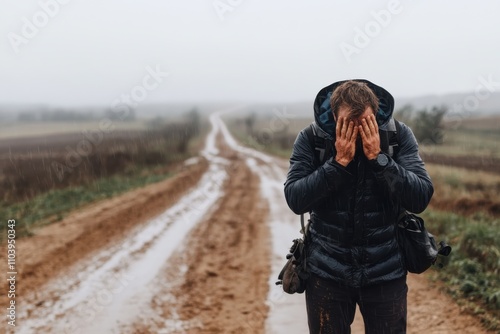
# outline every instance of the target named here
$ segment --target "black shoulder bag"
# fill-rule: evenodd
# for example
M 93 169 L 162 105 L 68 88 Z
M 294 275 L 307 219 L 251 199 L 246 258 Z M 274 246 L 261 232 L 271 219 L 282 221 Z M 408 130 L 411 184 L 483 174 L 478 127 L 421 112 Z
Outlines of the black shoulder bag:
M 309 275 L 306 265 L 306 245 L 308 238 L 308 234 L 304 224 L 304 216 L 302 213 L 301 218 L 301 225 L 303 237 L 294 240 L 289 252 L 286 257 L 287 261 L 280 273 L 279 273 L 276 285 L 282 285 L 284 292 L 291 294 L 304 292 L 306 287 L 306 282 Z
M 400 217 L 396 227 L 396 235 L 401 252 L 403 256 L 406 268 L 409 272 L 419 274 L 427 270 L 431 265 L 435 264 L 438 255 L 447 256 L 451 253 L 451 247 L 442 240 L 439 244 L 439 250 L 433 235 L 426 230 L 423 219 L 409 212 L 405 211 Z

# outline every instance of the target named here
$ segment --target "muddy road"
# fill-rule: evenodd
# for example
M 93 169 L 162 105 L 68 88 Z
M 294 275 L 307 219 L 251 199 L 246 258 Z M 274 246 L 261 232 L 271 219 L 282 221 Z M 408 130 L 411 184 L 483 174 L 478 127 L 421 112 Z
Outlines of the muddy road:
M 43 228 L 32 237 L 18 240 L 19 266 L 16 327 L 9 327 L 5 317 L 0 329 L 12 333 L 307 333 L 304 295 L 286 295 L 275 283 L 291 241 L 299 235 L 299 219 L 288 208 L 282 195 L 288 162 L 239 145 L 229 133 L 218 112 L 210 117 L 212 127 L 199 158 L 187 161 L 176 177 L 76 211 L 62 221 Z M 456 304 L 423 276 L 409 275 L 409 282 L 408 333 L 486 333 L 475 318 L 462 312 Z M 363 333 L 362 319 L 357 315 L 352 333 Z M 3 311 L 6 300 L 3 295 L 1 300 Z

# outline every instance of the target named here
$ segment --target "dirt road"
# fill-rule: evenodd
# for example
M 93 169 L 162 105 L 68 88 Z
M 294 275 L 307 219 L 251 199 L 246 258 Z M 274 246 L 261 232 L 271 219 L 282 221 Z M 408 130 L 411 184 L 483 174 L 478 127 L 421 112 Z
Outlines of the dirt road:
M 299 219 L 288 208 L 283 197 L 283 186 L 288 162 L 237 145 L 217 113 L 211 116 L 212 129 L 199 159 L 189 161 L 176 178 L 99 203 L 74 213 L 61 222 L 41 229 L 34 237 L 18 241 L 20 271 L 16 328 L 8 328 L 6 321 L 0 327 L 13 333 L 307 333 L 304 295 L 286 295 L 274 283 L 292 239 L 298 237 Z M 409 333 L 485 333 L 476 319 L 463 313 L 449 298 L 430 285 L 424 276 L 409 276 Z M 358 315 L 353 326 L 353 333 L 363 333 L 362 321 Z

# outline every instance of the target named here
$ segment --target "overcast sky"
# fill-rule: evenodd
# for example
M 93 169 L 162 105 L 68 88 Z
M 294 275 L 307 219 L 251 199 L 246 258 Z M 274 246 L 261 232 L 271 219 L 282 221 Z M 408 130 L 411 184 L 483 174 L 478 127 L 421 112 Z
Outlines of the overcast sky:
M 500 81 L 500 29 L 498 25 L 500 1 L 418 1 L 248 0 L 84 0 L 0 0 L 0 45 L 1 49 L 0 76 L 0 103 L 47 103 L 53 105 L 109 105 L 123 94 L 132 94 L 138 100 L 146 102 L 256 101 L 273 102 L 312 101 L 319 89 L 335 81 L 351 78 L 365 78 L 383 86 L 398 97 L 473 91 L 480 76 Z M 155 71 L 162 72 L 155 78 L 150 73 Z

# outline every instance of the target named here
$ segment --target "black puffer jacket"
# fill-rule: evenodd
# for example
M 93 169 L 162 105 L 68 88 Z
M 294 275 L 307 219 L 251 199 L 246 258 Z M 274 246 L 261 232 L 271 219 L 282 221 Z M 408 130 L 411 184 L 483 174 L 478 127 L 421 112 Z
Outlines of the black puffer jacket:
M 285 197 L 290 208 L 297 214 L 311 212 L 310 241 L 308 266 L 311 273 L 354 287 L 360 287 L 400 278 L 406 274 L 395 236 L 395 222 L 402 207 L 411 212 L 420 213 L 426 208 L 433 194 L 432 182 L 419 155 L 417 142 L 410 128 L 401 123 L 399 151 L 381 171 L 374 170 L 365 157 L 361 147 L 357 147 L 355 159 L 345 168 L 334 160 L 336 152 L 333 144 L 332 154 L 323 165 L 317 167 L 314 163 L 314 151 L 303 129 L 299 134 L 294 145 L 285 187 Z M 329 105 L 329 97 L 340 81 L 320 90 L 314 104 L 315 122 L 329 143 L 334 141 L 335 125 Z M 377 113 L 377 121 L 381 130 L 386 126 L 392 116 L 394 104 L 393 98 L 386 90 L 367 81 L 361 80 L 367 83 L 379 99 L 379 109 Z

